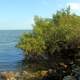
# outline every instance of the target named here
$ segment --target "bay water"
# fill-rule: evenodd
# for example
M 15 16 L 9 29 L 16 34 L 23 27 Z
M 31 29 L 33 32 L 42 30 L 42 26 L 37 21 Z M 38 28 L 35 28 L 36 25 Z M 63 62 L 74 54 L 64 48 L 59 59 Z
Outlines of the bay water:
M 22 65 L 22 60 L 24 59 L 23 52 L 19 49 L 15 47 L 18 42 L 21 35 L 25 32 L 27 31 L 24 30 L 0 30 L 0 71 L 15 71 L 21 69 Z

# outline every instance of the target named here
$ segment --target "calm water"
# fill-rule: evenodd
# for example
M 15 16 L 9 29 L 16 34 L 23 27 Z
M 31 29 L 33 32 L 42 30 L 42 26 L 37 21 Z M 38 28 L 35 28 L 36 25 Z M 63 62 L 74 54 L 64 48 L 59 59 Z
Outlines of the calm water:
M 21 61 L 22 61 L 24 57 L 21 50 L 16 48 L 17 47 L 15 47 L 19 39 L 19 38 L 22 34 L 22 33 L 26 32 L 23 30 L 0 30 L 0 71 L 2 71 L 15 70 L 13 71 L 21 69 Z

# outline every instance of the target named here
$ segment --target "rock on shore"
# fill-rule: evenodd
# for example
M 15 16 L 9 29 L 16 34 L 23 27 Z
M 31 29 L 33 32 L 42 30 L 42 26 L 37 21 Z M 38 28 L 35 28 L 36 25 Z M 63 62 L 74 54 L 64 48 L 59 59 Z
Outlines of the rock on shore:
M 0 80 L 32 80 L 36 79 L 39 80 L 36 78 L 38 78 L 45 75 L 47 72 L 48 71 L 44 71 L 32 72 L 25 71 L 19 72 L 14 72 L 11 71 L 7 72 L 0 72 Z

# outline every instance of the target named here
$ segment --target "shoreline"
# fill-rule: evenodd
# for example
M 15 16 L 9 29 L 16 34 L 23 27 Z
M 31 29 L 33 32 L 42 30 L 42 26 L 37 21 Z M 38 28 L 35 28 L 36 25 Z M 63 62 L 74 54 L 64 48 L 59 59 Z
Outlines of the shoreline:
M 61 68 L 60 71 L 63 72 L 64 74 L 58 72 L 57 74 L 55 69 L 47 69 L 47 70 L 44 70 L 44 69 L 43 70 L 32 71 L 33 68 L 28 68 L 26 70 L 16 71 L 15 72 L 14 71 L 4 71 L 4 72 L 0 72 L 0 79 L 2 79 L 3 80 L 4 79 L 4 80 L 44 80 L 43 78 L 45 78 L 45 80 L 46 80 L 46 78 L 48 78 L 48 76 L 53 78 L 52 79 L 54 79 L 53 77 L 58 78 L 58 79 L 55 80 L 66 80 L 67 79 L 67 80 L 76 80 L 76 75 L 78 78 L 80 78 L 80 66 L 74 66 L 75 64 L 72 65 L 72 67 L 75 67 L 73 69 L 71 69 L 72 72 L 70 74 L 67 74 L 65 75 L 66 72 L 63 71 Z M 61 77 L 62 79 L 60 79 L 60 76 L 62 76 L 63 75 L 63 77 Z M 67 67 L 67 66 L 66 66 Z M 58 74 L 59 73 L 59 74 Z M 53 75 L 53 76 L 52 76 Z M 59 77 L 59 78 L 58 77 Z

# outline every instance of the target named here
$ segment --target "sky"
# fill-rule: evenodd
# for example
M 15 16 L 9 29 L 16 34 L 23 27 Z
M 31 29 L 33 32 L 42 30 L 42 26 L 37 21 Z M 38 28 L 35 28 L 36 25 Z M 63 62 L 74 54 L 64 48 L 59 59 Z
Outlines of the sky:
M 80 0 L 0 0 L 0 30 L 14 30 L 12 29 L 16 30 L 20 30 L 24 29 L 22 30 L 26 29 L 29 30 L 33 28 L 32 25 L 34 22 L 34 16 L 40 16 L 45 18 L 46 17 L 51 17 L 52 15 L 52 14 L 56 13 L 56 11 L 66 7 L 69 5 L 70 5 L 71 9 L 71 11 L 76 13 L 76 14 L 80 15 Z

